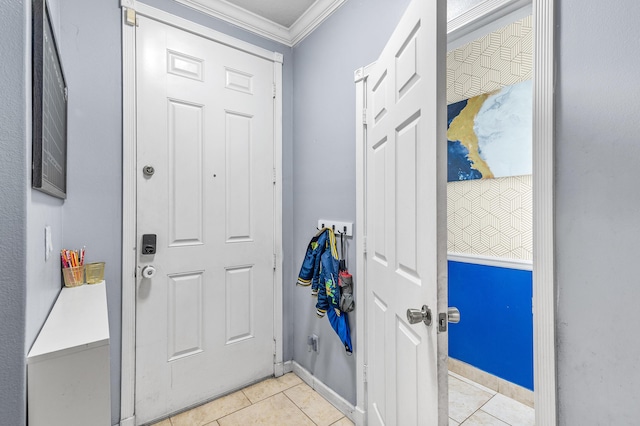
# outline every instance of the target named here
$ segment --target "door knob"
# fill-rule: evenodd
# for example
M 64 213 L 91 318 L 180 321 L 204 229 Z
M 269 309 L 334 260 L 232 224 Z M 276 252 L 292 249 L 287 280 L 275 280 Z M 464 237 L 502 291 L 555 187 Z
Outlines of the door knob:
M 424 306 L 420 309 L 407 309 L 407 319 L 410 324 L 415 324 L 420 322 L 424 322 L 428 326 L 430 326 L 432 321 L 432 316 L 430 308 L 426 305 L 422 305 Z
M 448 322 L 451 323 L 459 323 L 461 318 L 459 309 L 455 307 L 449 307 L 448 310 Z
M 142 270 L 142 277 L 145 278 L 149 279 L 154 277 L 156 272 L 156 268 L 155 267 L 151 265 L 146 265 Z

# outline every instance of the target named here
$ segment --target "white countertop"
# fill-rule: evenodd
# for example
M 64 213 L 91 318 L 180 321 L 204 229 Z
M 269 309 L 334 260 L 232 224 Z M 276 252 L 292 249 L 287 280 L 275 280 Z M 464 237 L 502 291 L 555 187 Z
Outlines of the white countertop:
M 28 364 L 98 346 L 109 344 L 109 333 L 108 316 L 105 281 L 97 284 L 85 284 L 77 287 L 63 288 L 60 293 L 46 321 L 30 351 L 27 360 Z

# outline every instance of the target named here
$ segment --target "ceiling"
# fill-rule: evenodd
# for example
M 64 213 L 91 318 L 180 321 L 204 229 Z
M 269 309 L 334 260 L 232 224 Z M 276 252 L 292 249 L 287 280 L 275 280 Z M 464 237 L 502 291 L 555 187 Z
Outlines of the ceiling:
M 283 26 L 288 28 L 292 26 L 301 15 L 308 10 L 315 0 L 270 0 L 266 1 L 262 0 L 227 0 L 228 2 L 247 10 Z
M 231 23 L 249 31 L 289 46 L 293 46 L 300 42 L 347 0 L 174 0 L 207 14 Z

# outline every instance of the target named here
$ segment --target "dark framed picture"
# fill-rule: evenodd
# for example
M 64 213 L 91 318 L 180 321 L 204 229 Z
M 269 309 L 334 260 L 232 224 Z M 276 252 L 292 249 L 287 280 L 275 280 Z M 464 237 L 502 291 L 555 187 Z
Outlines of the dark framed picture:
M 32 55 L 32 91 L 33 95 L 32 128 L 32 187 L 36 189 L 59 198 L 65 199 L 67 191 L 67 113 L 68 92 L 58 48 L 52 26 L 49 9 L 46 0 L 33 0 L 32 33 L 33 38 Z

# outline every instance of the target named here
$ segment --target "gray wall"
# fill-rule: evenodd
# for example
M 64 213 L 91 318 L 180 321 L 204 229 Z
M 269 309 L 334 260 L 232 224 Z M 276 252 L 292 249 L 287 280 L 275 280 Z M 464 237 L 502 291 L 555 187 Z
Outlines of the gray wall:
M 116 1 L 91 2 L 63 0 L 60 4 L 60 15 L 61 25 L 60 40 L 64 69 L 69 90 L 68 122 L 68 196 L 64 205 L 63 247 L 70 249 L 79 249 L 86 245 L 86 262 L 106 261 L 105 275 L 109 315 L 111 379 L 112 423 L 119 422 L 121 343 L 121 299 L 122 165 L 122 146 L 121 49 L 120 10 Z
M 0 76 L 0 92 L 2 96 L 0 108 L 0 196 L 0 413 L 7 424 L 25 424 L 26 387 L 25 354 L 24 348 L 25 334 L 26 276 L 26 191 L 24 183 L 27 174 L 26 153 L 26 122 L 25 118 L 26 100 L 26 64 L 24 56 L 26 45 L 26 26 L 25 13 L 22 3 L 14 0 L 0 0 L 0 58 Z
M 285 279 L 285 287 L 292 287 L 301 264 L 308 242 L 315 232 L 318 219 L 331 219 L 355 222 L 355 94 L 354 71 L 376 60 L 400 18 L 409 1 L 361 0 L 349 0 L 320 27 L 294 49 L 294 154 L 293 158 L 294 230 L 294 276 Z M 356 358 L 360 349 L 355 346 L 355 312 L 349 316 L 355 356 L 348 357 L 326 318 L 318 319 L 315 313 L 315 301 L 308 287 L 295 287 L 292 307 L 294 318 L 293 359 L 352 403 L 356 403 Z M 311 334 L 319 335 L 319 352 L 308 352 L 307 338 Z M 355 272 L 355 243 L 349 238 L 349 268 Z
M 637 25 L 640 7 L 636 1 L 623 0 L 613 5 L 595 1 L 562 0 L 556 2 L 558 14 L 557 54 L 558 74 L 556 89 L 556 220 L 557 316 L 559 411 L 561 425 L 637 425 L 640 412 L 638 401 L 640 378 L 637 365 L 640 357 L 640 341 L 638 337 L 640 286 L 638 275 L 638 246 L 640 239 L 640 192 L 638 188 L 638 161 L 640 154 L 638 115 L 640 108 L 640 86 L 637 82 L 640 47 Z
M 60 291 L 61 287 L 59 252 L 62 247 L 63 231 L 63 200 L 45 194 L 31 189 L 31 178 L 29 170 L 25 183 L 27 210 L 27 237 L 26 241 L 27 255 L 26 286 L 27 292 L 26 315 L 26 333 L 25 348 L 28 352 Z M 25 73 L 27 84 L 25 92 L 27 109 L 26 114 L 26 159 L 29 169 L 32 157 L 31 134 L 32 123 L 31 116 L 31 38 L 29 25 L 27 37 L 26 56 L 29 64 Z M 60 47 L 59 5 L 57 0 L 48 1 L 51 14 L 53 28 L 57 38 L 58 46 Z M 45 261 L 44 229 L 48 225 L 51 229 L 53 250 L 49 259 Z M 30 26 L 31 7 L 31 1 L 25 1 L 27 9 L 26 17 Z

